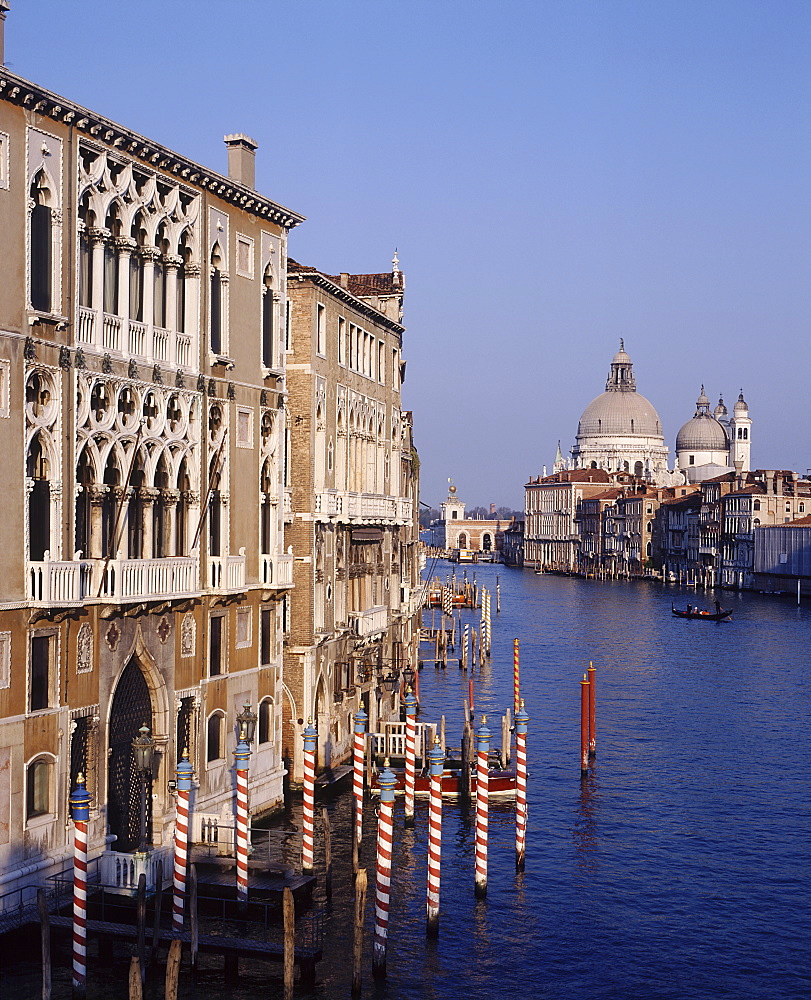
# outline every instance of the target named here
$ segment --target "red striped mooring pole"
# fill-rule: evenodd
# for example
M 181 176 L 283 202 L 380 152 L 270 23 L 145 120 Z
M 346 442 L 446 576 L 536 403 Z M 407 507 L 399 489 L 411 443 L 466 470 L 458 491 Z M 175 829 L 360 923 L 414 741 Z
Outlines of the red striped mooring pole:
M 353 794 L 355 805 L 355 827 L 354 834 L 356 842 L 359 848 L 362 842 L 363 824 L 363 795 L 365 739 L 366 728 L 368 721 L 368 714 L 361 708 L 354 716 L 353 769 Z
M 70 803 L 74 825 L 74 868 L 73 891 L 73 972 L 72 983 L 74 995 L 83 997 L 86 993 L 87 975 L 87 875 L 88 831 L 90 796 L 86 789 L 83 775 L 78 773 L 76 786 L 70 798 Z
M 428 937 L 437 937 L 439 930 L 439 912 L 441 860 L 442 818 L 442 778 L 444 767 L 444 755 L 439 736 L 435 736 L 433 746 L 427 754 L 430 768 L 427 879 L 427 915 L 426 932 Z
M 373 958 L 373 976 L 377 979 L 384 979 L 386 975 L 386 959 L 390 900 L 392 854 L 393 842 L 393 814 L 394 792 L 397 780 L 386 759 L 384 763 L 384 769 L 379 776 L 380 799 L 378 814 L 376 895 L 375 900 L 375 920 Z
M 513 679 L 514 695 L 514 714 L 518 712 L 520 705 L 520 676 L 519 653 L 519 639 L 515 637 L 513 646 L 514 652 L 514 675 Z
M 475 877 L 474 890 L 476 898 L 485 898 L 487 891 L 488 855 L 489 789 L 489 754 L 491 733 L 486 724 L 486 716 L 482 716 L 482 724 L 476 733 L 477 747 L 476 770 L 475 856 Z
M 528 809 L 527 804 L 527 761 L 526 742 L 529 717 L 522 699 L 515 717 L 516 747 L 516 795 L 515 804 L 516 826 L 516 869 L 519 873 L 525 869 L 525 851 Z
M 404 810 L 404 826 L 409 827 L 414 827 L 415 772 L 415 748 L 417 700 L 410 687 L 406 691 L 404 702 L 406 718 L 405 767 Z
M 248 900 L 248 859 L 249 837 L 248 786 L 249 763 L 251 754 L 250 745 L 241 737 L 234 751 L 236 775 L 236 887 L 237 901 L 241 904 L 246 904 Z
M 304 773 L 303 796 L 302 829 L 302 871 L 312 872 L 314 867 L 314 800 L 315 770 L 317 739 L 317 730 L 310 719 L 308 725 L 304 731 Z
M 589 688 L 589 758 L 596 758 L 596 682 L 595 684 L 596 670 L 590 660 L 588 672 Z
M 190 791 L 192 787 L 193 769 L 189 759 L 189 750 L 185 748 L 176 769 L 177 779 L 177 796 L 174 847 L 174 864 L 172 921 L 174 933 L 178 934 L 183 931 L 188 863 L 189 815 Z
M 588 748 L 589 695 L 589 682 L 585 673 L 581 682 L 581 779 L 588 777 L 588 763 L 589 759 Z

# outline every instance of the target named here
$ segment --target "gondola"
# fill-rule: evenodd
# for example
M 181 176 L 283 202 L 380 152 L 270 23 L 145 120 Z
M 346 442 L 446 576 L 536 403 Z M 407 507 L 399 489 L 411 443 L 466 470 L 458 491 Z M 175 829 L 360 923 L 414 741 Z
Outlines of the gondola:
M 682 611 L 677 609 L 672 604 L 672 614 L 676 617 L 718 622 L 731 619 L 733 611 L 721 609 L 716 612 L 709 612 L 696 609 Z

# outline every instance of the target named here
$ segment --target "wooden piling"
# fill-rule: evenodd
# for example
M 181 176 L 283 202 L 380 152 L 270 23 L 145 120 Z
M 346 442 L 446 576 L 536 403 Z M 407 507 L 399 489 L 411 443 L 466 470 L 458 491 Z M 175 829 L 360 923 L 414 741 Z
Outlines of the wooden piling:
M 167 960 L 165 982 L 165 1000 L 177 1000 L 178 992 L 178 983 L 182 957 L 182 945 L 180 939 L 173 939 L 170 945 Z
M 332 861 L 331 838 L 331 829 L 328 811 L 326 807 L 322 805 L 321 814 L 324 842 L 325 870 L 325 893 L 327 901 L 331 903 L 332 897 Z
M 139 960 L 137 955 L 132 955 L 130 962 L 128 984 L 129 1000 L 143 1000 L 143 988 L 139 964 Z
M 43 1000 L 50 1000 L 51 996 L 52 986 L 51 941 L 50 924 L 46 892 L 44 888 L 37 888 L 37 907 L 41 930 L 42 983 L 41 995 Z
M 156 874 L 156 892 L 154 898 L 154 913 L 150 961 L 154 965 L 156 961 L 159 946 L 160 936 L 160 929 L 163 889 L 163 862 L 161 858 L 157 858 L 155 870 Z
M 361 995 L 362 983 L 363 937 L 367 887 L 367 872 L 365 868 L 360 868 L 357 873 L 355 879 L 355 903 L 354 916 L 353 959 L 352 996 L 357 997 Z
M 352 836 L 352 867 L 353 873 L 357 873 L 359 866 L 359 857 L 360 845 L 356 836 Z M 353 829 L 357 829 L 358 825 L 357 820 L 357 815 L 362 806 L 358 803 L 357 799 L 353 798 L 352 803 L 352 811 Z
M 146 873 L 141 872 L 138 882 L 136 902 L 137 913 L 136 917 L 137 923 L 137 955 L 140 972 L 141 983 L 145 984 L 146 972 L 146 943 L 145 939 L 146 929 Z
M 508 716 L 506 714 L 502 716 L 501 735 L 501 741 L 500 760 L 502 769 L 506 769 L 509 759 L 509 752 L 510 732 Z
M 294 992 L 295 960 L 295 908 L 293 895 L 290 887 L 285 887 L 283 891 L 283 903 L 284 953 L 283 957 L 284 975 L 284 1000 L 293 1000 Z
M 469 715 L 466 704 L 465 711 L 465 720 L 462 737 L 460 779 L 459 798 L 465 801 L 470 801 L 470 784 L 471 748 L 471 729 L 469 721 Z
M 192 972 L 196 972 L 198 956 L 199 942 L 198 892 L 197 887 L 197 872 L 195 864 L 190 864 L 188 884 L 189 896 L 190 938 L 190 961 Z
M 440 718 L 439 730 L 440 744 L 444 755 L 446 747 L 446 720 L 443 714 Z

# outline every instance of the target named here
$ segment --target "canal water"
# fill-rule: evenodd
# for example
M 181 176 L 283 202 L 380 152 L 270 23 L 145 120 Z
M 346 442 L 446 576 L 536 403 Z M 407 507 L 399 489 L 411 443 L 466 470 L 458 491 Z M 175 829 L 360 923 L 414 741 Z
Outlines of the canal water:
M 681 621 L 670 614 L 671 601 L 712 607 L 714 595 L 650 583 L 602 582 L 482 565 L 466 569 L 492 592 L 493 659 L 475 672 L 477 720 L 485 711 L 497 746 L 501 714 L 512 705 L 512 642 L 521 640 L 521 690 L 529 715 L 529 827 L 525 873 L 515 875 L 513 806 L 491 804 L 488 899 L 476 902 L 473 892 L 473 816 L 457 803 L 444 806 L 440 934 L 436 943 L 425 940 L 426 804 L 418 803 L 416 829 L 403 829 L 401 800 L 396 807 L 392 910 L 386 983 L 371 980 L 374 804 L 366 811 L 364 857 L 370 872 L 363 996 L 391 1000 L 519 997 L 672 1000 L 699 998 L 808 998 L 811 994 L 811 912 L 808 853 L 811 831 L 809 716 L 811 701 L 811 609 L 781 598 L 721 592 L 721 603 L 735 609 L 732 623 Z M 352 899 L 348 793 L 329 804 L 333 831 L 334 899 L 326 919 L 325 956 L 314 992 L 296 996 L 327 999 L 350 996 Z M 453 663 L 441 671 L 427 661 L 419 679 L 423 722 L 446 716 L 448 745 L 458 745 L 469 678 Z M 180 997 L 249 999 L 281 996 L 280 968 L 243 965 L 240 984 L 224 985 L 219 960 L 209 959 L 194 987 L 184 966 Z M 591 660 L 597 669 L 597 758 L 589 778 L 581 783 L 579 755 L 579 681 Z M 39 992 L 32 966 L 7 967 L 0 974 L 4 997 L 35 997 Z M 126 997 L 124 962 L 92 974 L 88 997 Z M 280 852 L 297 865 L 299 834 L 279 824 L 273 833 Z M 54 997 L 69 996 L 68 970 L 55 976 Z M 432 571 L 444 579 L 455 567 L 439 561 Z M 495 576 L 501 583 L 501 613 L 496 615 Z

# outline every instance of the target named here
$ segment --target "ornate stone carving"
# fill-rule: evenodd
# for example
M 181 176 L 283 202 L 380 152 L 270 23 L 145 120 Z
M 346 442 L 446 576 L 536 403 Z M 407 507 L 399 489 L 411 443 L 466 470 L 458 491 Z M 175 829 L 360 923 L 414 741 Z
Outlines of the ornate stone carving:
M 178 388 L 185 388 L 185 384 L 184 373 L 179 368 L 176 373 L 175 380 L 175 386 Z
M 70 369 L 72 365 L 70 350 L 64 345 L 60 347 L 59 362 L 60 369 Z
M 204 393 L 206 390 L 206 382 L 204 374 L 199 374 L 197 380 L 197 392 Z
M 75 360 L 75 364 L 77 369 L 86 369 L 86 363 L 84 351 L 80 347 L 76 351 Z
M 163 384 L 163 379 L 160 367 L 157 363 L 153 367 L 152 379 L 154 383 L 159 384 Z
M 227 395 L 228 399 L 232 401 L 236 399 L 236 393 L 235 384 L 229 381 L 227 389 Z
M 36 360 L 37 356 L 36 351 L 36 345 L 33 337 L 28 336 L 25 338 L 24 355 L 25 360 L 30 361 Z
M 112 374 L 113 370 L 111 355 L 108 353 L 104 353 L 102 361 L 102 372 L 106 374 Z
M 196 623 L 192 612 L 187 612 L 184 616 L 181 626 L 181 657 L 191 657 L 195 655 L 196 635 Z
M 80 628 L 77 637 L 77 673 L 82 673 L 91 672 L 93 668 L 93 633 L 92 628 L 89 623 L 85 622 Z
M 120 639 L 121 634 L 115 622 L 112 622 L 105 635 L 105 640 L 111 651 L 114 651 Z
M 157 628 L 157 633 L 161 644 L 165 644 L 171 632 L 171 626 L 166 616 L 164 614 L 161 618 Z
M 131 358 L 128 364 L 128 377 L 134 380 L 138 380 L 140 377 L 137 363 Z

